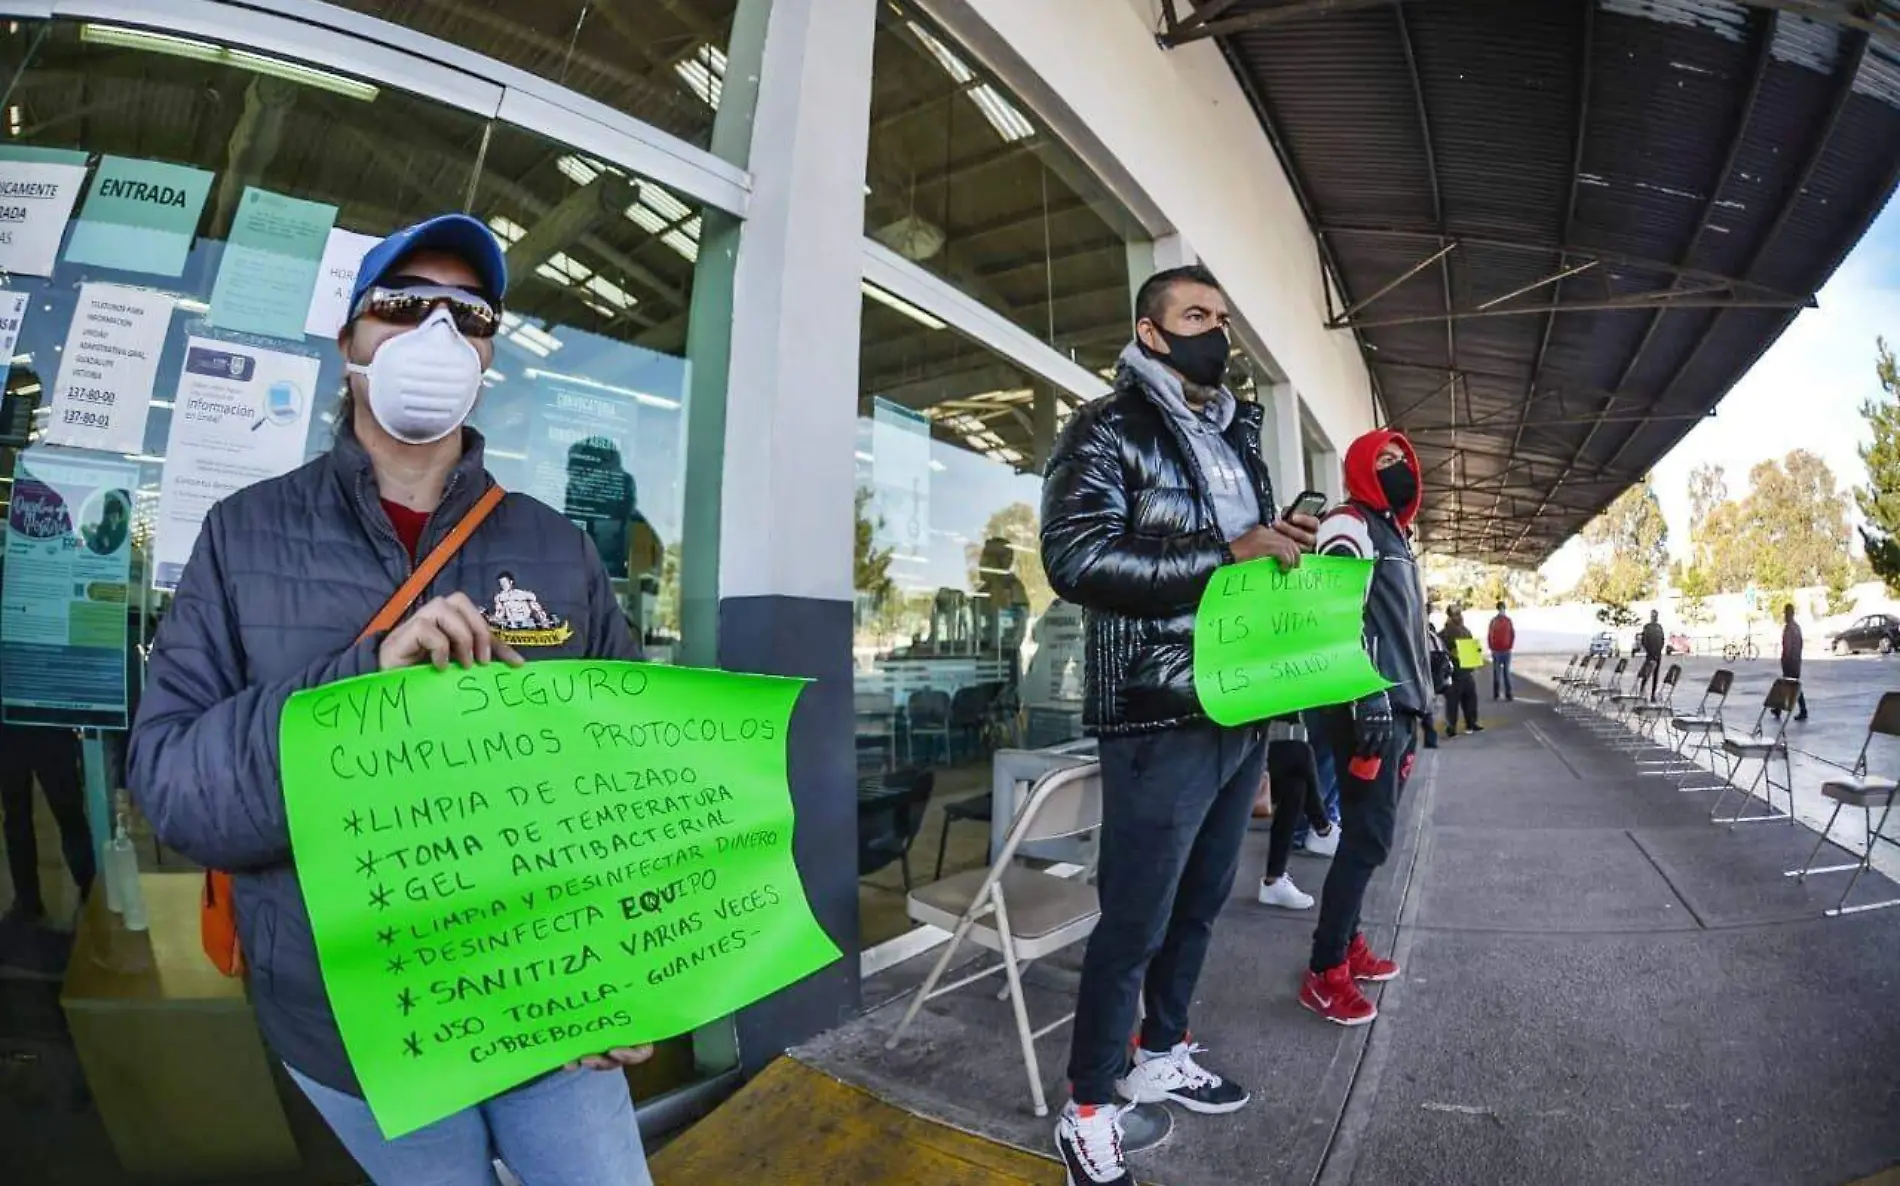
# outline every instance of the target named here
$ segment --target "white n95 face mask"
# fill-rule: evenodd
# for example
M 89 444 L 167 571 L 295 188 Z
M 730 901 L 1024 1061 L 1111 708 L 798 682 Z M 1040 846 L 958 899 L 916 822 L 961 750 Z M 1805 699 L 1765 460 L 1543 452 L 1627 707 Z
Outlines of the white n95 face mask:
M 370 410 L 379 424 L 396 440 L 415 445 L 434 443 L 460 428 L 478 396 L 484 369 L 476 348 L 457 330 L 446 307 L 437 306 L 419 326 L 381 343 L 369 364 L 347 364 L 346 371 L 366 377 Z

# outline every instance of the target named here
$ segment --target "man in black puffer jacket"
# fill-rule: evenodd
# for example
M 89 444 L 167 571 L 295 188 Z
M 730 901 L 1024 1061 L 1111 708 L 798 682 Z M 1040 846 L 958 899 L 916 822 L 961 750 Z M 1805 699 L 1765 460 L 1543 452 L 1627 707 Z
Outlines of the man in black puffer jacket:
M 1098 882 L 1102 914 L 1085 956 L 1069 1068 L 1073 1096 L 1057 1128 L 1057 1145 L 1073 1183 L 1126 1182 L 1114 1095 L 1138 1102 L 1170 1100 L 1199 1113 L 1227 1113 L 1247 1103 L 1247 1091 L 1196 1064 L 1188 1040 L 1187 1013 L 1218 913 L 1229 895 L 1265 758 L 1265 727 L 1223 728 L 1204 718 L 1192 679 L 1195 610 L 1209 578 L 1224 565 L 1271 555 L 1290 568 L 1313 542 L 1311 517 L 1280 522 L 1260 447 L 1261 411 L 1221 387 L 1229 353 L 1227 303 L 1211 274 L 1196 266 L 1158 273 L 1136 295 L 1136 338 L 1122 354 L 1114 393 L 1078 411 L 1051 453 L 1043 496 L 1042 555 L 1054 592 L 1086 610 L 1085 726 L 1100 739 L 1104 807 Z M 1148 1008 L 1131 1068 L 1126 1047 L 1144 986 Z

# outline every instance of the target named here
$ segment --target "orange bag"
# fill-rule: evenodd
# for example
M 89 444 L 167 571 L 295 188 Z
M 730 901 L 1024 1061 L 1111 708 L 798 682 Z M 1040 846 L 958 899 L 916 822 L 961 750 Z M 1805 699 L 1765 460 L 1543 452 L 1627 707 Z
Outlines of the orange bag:
M 492 484 L 479 500 L 423 560 L 358 636 L 358 643 L 395 626 L 441 570 L 505 496 L 504 488 Z M 224 871 L 206 870 L 201 900 L 201 944 L 206 957 L 223 975 L 230 977 L 243 976 L 246 967 L 237 929 L 232 876 Z

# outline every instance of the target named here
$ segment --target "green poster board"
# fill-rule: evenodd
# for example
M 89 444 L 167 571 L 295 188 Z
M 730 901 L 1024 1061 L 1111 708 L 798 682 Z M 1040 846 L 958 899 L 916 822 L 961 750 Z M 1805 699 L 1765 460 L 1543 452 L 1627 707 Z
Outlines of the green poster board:
M 1484 661 L 1481 645 L 1474 638 L 1461 638 L 1454 640 L 1455 656 L 1458 667 L 1468 670 L 1474 670 L 1483 666 Z
M 282 716 L 281 762 L 294 854 L 329 997 L 364 1094 L 386 1137 L 395 1138 L 591 1053 L 676 1036 L 733 1012 L 829 964 L 841 954 L 813 919 L 792 856 L 793 815 L 786 775 L 786 732 L 801 681 L 620 662 L 550 661 L 515 669 L 496 664 L 465 671 L 413 668 L 345 681 L 292 696 Z
M 1351 702 L 1390 686 L 1369 661 L 1363 642 L 1363 609 L 1374 561 L 1307 555 L 1296 570 L 1284 573 L 1271 558 L 1225 567 L 1211 578 L 1197 612 L 1193 661 L 1198 696 L 1208 717 L 1223 725 L 1241 725 L 1314 708 Z

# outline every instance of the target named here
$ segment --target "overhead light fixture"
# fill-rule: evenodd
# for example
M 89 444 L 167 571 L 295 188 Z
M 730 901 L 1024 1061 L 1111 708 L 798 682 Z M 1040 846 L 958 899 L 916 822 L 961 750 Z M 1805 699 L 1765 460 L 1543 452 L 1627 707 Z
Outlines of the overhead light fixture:
M 690 58 L 676 64 L 674 68 L 681 80 L 693 93 L 714 110 L 718 109 L 722 96 L 724 78 L 728 62 L 724 52 L 711 44 L 704 44 Z
M 138 50 L 231 66 L 367 102 L 373 102 L 380 94 L 379 88 L 356 79 L 277 58 L 242 50 L 231 49 L 214 43 L 130 27 L 88 22 L 81 26 L 81 42 Z
M 911 303 L 868 281 L 861 281 L 861 287 L 865 296 L 896 311 L 934 331 L 946 329 L 946 323 Z

